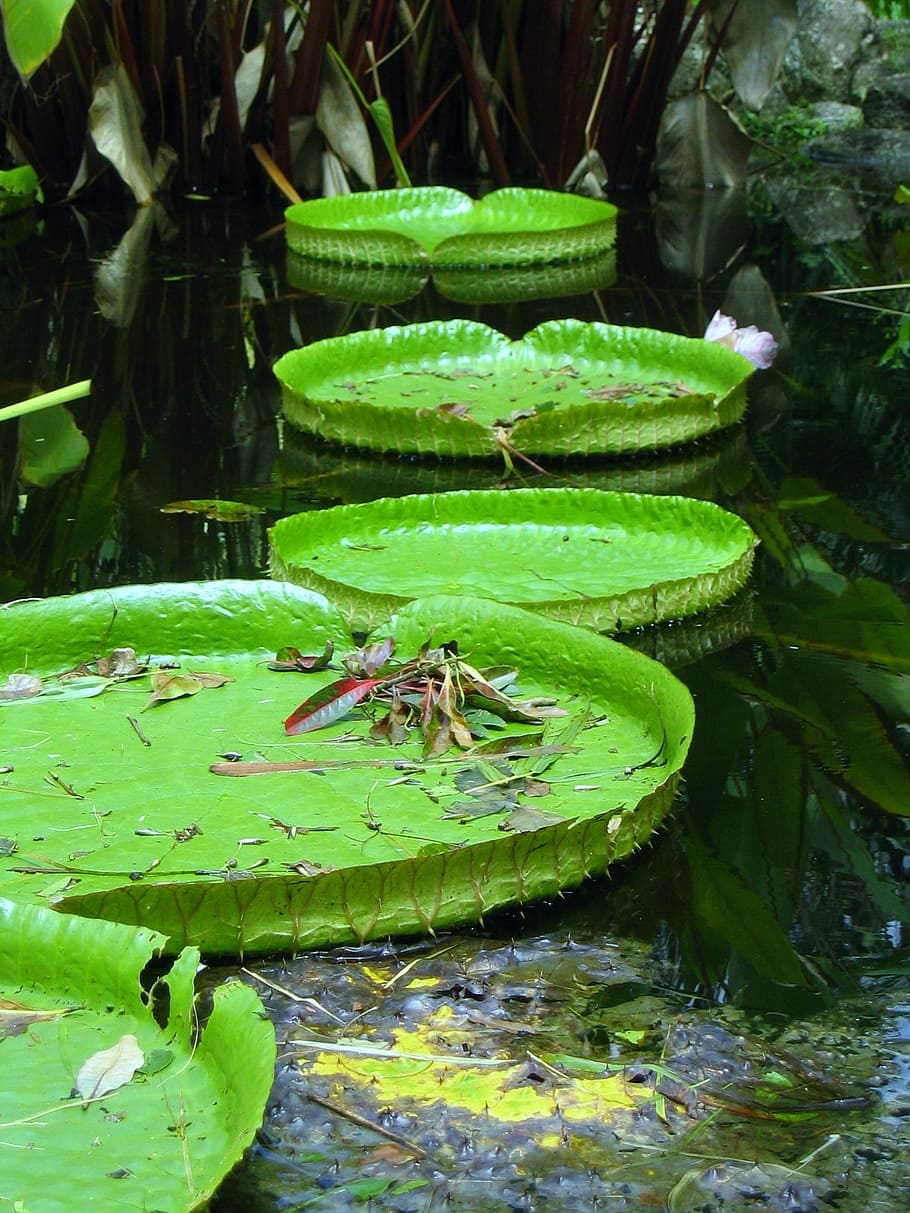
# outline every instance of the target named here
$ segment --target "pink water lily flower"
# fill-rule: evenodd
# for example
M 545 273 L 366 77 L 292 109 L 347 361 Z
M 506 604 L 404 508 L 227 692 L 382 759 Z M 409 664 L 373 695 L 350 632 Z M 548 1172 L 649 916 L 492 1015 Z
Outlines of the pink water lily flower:
M 727 346 L 745 357 L 758 369 L 767 369 L 772 363 L 778 351 L 778 345 L 773 335 L 767 331 L 761 331 L 754 324 L 739 329 L 734 318 L 724 314 L 717 310 L 712 318 L 704 334 L 705 339 Z

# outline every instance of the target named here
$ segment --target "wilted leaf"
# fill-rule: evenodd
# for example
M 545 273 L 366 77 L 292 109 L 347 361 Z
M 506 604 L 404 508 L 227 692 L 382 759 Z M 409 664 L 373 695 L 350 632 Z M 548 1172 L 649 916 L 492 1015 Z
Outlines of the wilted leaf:
M 192 677 L 196 679 L 204 689 L 212 689 L 217 688 L 235 680 L 230 676 L 224 675 L 219 673 L 203 671 L 191 671 Z
M 776 82 L 786 51 L 797 29 L 797 0 L 712 0 L 710 5 L 712 26 L 718 31 L 734 9 L 723 42 L 723 54 L 739 98 L 748 108 L 758 111 Z
M 314 672 L 324 669 L 328 666 L 334 653 L 334 643 L 330 638 L 326 643 L 322 654 L 314 655 L 304 655 L 297 648 L 290 646 L 282 647 L 276 654 L 275 660 L 268 663 L 268 669 L 279 671 Z
M 395 643 L 393 637 L 389 636 L 382 640 L 373 643 L 352 653 L 346 654 L 343 659 L 343 664 L 350 674 L 359 677 L 371 678 L 389 661 L 395 650 Z
M 135 649 L 128 647 L 122 647 L 112 650 L 108 658 L 99 658 L 96 664 L 97 673 L 102 677 L 117 678 L 128 678 L 146 671 L 147 666 L 145 662 L 140 663 L 137 658 Z
M 89 125 L 97 150 L 110 161 L 141 207 L 152 204 L 154 191 L 161 186 L 165 171 L 158 163 L 153 167 L 142 133 L 144 117 L 141 105 L 124 66 L 119 63 L 115 66 L 104 68 L 96 78 L 93 98 L 89 113 Z
M 705 92 L 698 92 L 681 98 L 667 107 L 662 118 L 655 163 L 661 180 L 672 184 L 675 189 L 714 187 L 740 188 L 744 182 L 746 164 L 752 143 L 727 110 Z
M 160 671 L 151 675 L 152 693 L 143 707 L 143 711 L 156 703 L 196 694 L 203 689 L 202 683 L 192 674 L 171 673 Z
M 375 190 L 377 184 L 370 137 L 357 101 L 344 75 L 329 55 L 323 61 L 316 117 L 318 126 L 336 155 L 355 172 L 362 182 Z
M 202 671 L 195 671 L 187 673 L 164 671 L 156 671 L 151 675 L 152 693 L 143 706 L 143 711 L 157 703 L 194 695 L 205 688 L 216 688 L 234 680 L 230 676 Z
M 26 1031 L 32 1023 L 55 1018 L 68 1014 L 76 1008 L 34 1009 L 25 1006 L 15 1001 L 0 997 L 0 1038 L 19 1035 Z
M 42 680 L 34 675 L 20 673 L 9 675 L 5 684 L 0 686 L 0 701 L 15 701 L 34 697 L 40 694 L 43 688 Z
M 145 1057 L 134 1034 L 124 1034 L 116 1044 L 89 1057 L 79 1069 L 74 1090 L 86 1101 L 103 1096 L 130 1082 L 135 1072 L 143 1066 Z

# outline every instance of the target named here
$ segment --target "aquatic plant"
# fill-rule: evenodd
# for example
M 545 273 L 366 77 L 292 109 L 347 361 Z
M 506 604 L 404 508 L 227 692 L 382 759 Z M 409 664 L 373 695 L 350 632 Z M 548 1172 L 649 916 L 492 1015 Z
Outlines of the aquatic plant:
M 583 0 L 564 5 L 475 5 L 453 0 L 438 4 L 366 0 L 340 8 L 329 0 L 314 0 L 307 6 L 237 0 L 151 5 L 132 0 L 49 0 L 37 5 L 5 0 L 0 4 L 9 52 L 22 81 L 5 118 L 14 143 L 54 197 L 80 189 L 97 175 L 94 134 L 100 121 L 99 87 L 117 75 L 121 99 L 128 95 L 133 143 L 143 122 L 148 146 L 174 148 L 179 165 L 178 187 L 185 190 L 246 189 L 251 181 L 249 148 L 264 143 L 282 174 L 316 192 L 330 192 L 352 170 L 358 182 L 375 185 L 409 173 L 417 180 L 482 171 L 504 186 L 514 177 L 536 177 L 549 187 L 561 187 L 571 175 L 607 176 L 616 187 L 646 184 L 667 87 L 681 55 L 711 5 L 672 0 L 645 7 L 623 0 L 604 6 Z

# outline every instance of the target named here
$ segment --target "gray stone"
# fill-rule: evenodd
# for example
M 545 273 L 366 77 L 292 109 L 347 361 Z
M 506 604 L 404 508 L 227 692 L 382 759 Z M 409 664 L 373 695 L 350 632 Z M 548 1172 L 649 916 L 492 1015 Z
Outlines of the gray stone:
M 827 101 L 820 101 L 812 104 L 809 109 L 813 121 L 823 124 L 827 131 L 838 131 L 857 128 L 863 125 L 864 118 L 863 111 L 860 107 L 839 102 Z
M 767 181 L 766 187 L 774 205 L 797 237 L 809 244 L 823 244 L 835 241 L 858 239 L 865 229 L 865 219 L 859 208 L 859 198 L 855 190 L 836 187 L 813 188 L 785 180 Z
M 809 141 L 804 149 L 811 159 L 831 170 L 837 171 L 842 178 L 846 173 L 854 176 L 868 186 L 890 190 L 910 179 L 910 131 L 894 131 L 866 127 L 856 130 L 847 130 L 822 136 Z
M 869 85 L 863 105 L 863 114 L 866 124 L 871 127 L 894 129 L 910 129 L 910 73 L 882 77 Z
M 876 44 L 876 24 L 869 10 L 861 0 L 800 0 L 797 35 L 790 45 L 784 64 L 785 87 L 790 95 L 808 100 L 831 100 L 850 102 L 853 98 L 853 74 L 861 60 L 871 54 Z

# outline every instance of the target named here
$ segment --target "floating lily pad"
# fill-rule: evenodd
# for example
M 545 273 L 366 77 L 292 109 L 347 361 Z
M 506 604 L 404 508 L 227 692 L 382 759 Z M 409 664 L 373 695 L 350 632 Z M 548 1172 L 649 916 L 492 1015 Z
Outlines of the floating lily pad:
M 150 1001 L 139 982 L 145 968 L 160 957 L 166 941 L 154 932 L 67 916 L 0 898 L 0 1038 L 3 1048 L 3 1197 L 10 1208 L 69 1213 L 75 1206 L 130 1210 L 190 1210 L 205 1206 L 221 1179 L 236 1164 L 259 1126 L 274 1074 L 275 1035 L 254 992 L 239 982 L 215 990 L 214 1007 L 199 1036 L 193 985 L 199 951 L 187 948 L 157 982 Z
M 455 320 L 375 329 L 323 340 L 284 355 L 273 367 L 282 386 L 285 414 L 294 425 L 334 442 L 377 450 L 425 453 L 448 457 L 502 457 L 504 445 L 534 456 L 616 454 L 667 447 L 715 433 L 739 420 L 745 408 L 746 383 L 755 368 L 745 358 L 717 343 L 650 330 L 568 320 L 545 322 L 516 343 L 488 326 L 473 321 Z
M 535 265 L 593 257 L 611 246 L 615 239 L 616 208 L 607 202 L 561 192 L 511 187 L 498 190 L 477 201 L 455 189 L 434 186 L 347 194 L 294 204 L 285 211 L 287 243 L 294 253 L 318 260 L 362 266 L 406 267 L 430 269 Z
M 757 540 L 747 523 L 713 503 L 672 496 L 644 496 L 579 489 L 519 489 L 416 495 L 293 515 L 279 521 L 270 531 L 272 574 L 327 594 L 356 628 L 368 630 L 405 601 L 434 593 L 462 594 L 512 603 L 560 620 L 609 632 L 694 614 L 731 596 L 748 579 Z
M 288 738 L 283 721 L 318 688 L 339 679 L 337 667 L 297 673 L 308 662 L 271 661 L 281 651 L 325 656 L 331 638 L 337 658 L 352 646 L 336 612 L 311 592 L 273 583 L 214 582 L 205 584 L 138 587 L 23 603 L 0 610 L 0 650 L 8 667 L 26 667 L 44 680 L 104 653 L 129 647 L 155 667 L 165 657 L 187 672 L 207 671 L 233 680 L 148 707 L 150 675 L 131 673 L 89 699 L 41 695 L 0 705 L 6 772 L 0 785 L 6 843 L 0 852 L 0 894 L 62 910 L 155 928 L 169 935 L 173 948 L 190 942 L 210 954 L 287 950 L 427 930 L 475 920 L 497 906 L 552 895 L 619 860 L 647 840 L 670 806 L 692 732 L 694 710 L 687 690 L 663 667 L 609 639 L 480 599 L 435 598 L 407 606 L 377 634 L 394 636 L 401 659 L 414 656 L 433 634 L 436 645 L 455 640 L 474 667 L 514 667 L 522 697 L 551 697 L 565 714 L 540 722 L 487 722 L 489 736 L 475 752 L 458 749 L 425 760 L 419 738 L 393 746 L 370 739 L 370 719 L 362 707 L 321 731 Z M 244 764 L 293 763 L 307 768 L 242 774 Z

